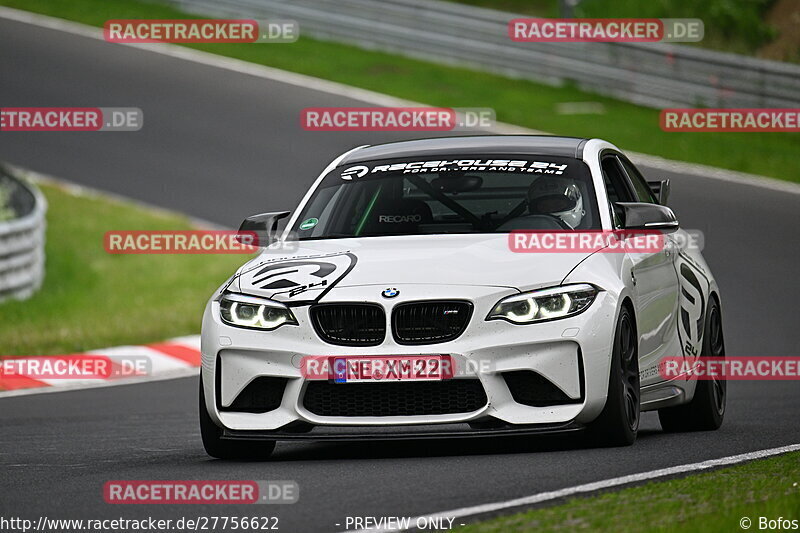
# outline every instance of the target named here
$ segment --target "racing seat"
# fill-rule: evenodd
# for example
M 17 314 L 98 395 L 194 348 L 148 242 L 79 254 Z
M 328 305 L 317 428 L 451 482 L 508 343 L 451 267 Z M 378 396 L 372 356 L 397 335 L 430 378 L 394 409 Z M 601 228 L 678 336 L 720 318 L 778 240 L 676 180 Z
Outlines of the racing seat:
M 376 203 L 368 215 L 360 234 L 365 236 L 370 235 L 413 234 L 418 233 L 419 225 L 431 223 L 433 219 L 431 208 L 423 200 L 384 198 Z

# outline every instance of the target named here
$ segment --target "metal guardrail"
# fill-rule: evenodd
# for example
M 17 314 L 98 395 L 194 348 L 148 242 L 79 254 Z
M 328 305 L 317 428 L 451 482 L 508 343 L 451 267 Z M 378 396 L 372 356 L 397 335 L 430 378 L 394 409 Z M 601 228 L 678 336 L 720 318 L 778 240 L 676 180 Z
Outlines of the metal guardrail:
M 23 211 L 20 216 L 6 220 L 0 220 L 0 301 L 11 298 L 24 299 L 32 295 L 42 284 L 44 276 L 45 250 L 44 252 L 47 204 L 41 192 L 31 185 L 19 179 L 7 170 L 0 166 L 0 184 L 7 187 L 12 186 L 16 189 L 15 200 L 11 206 Z
M 659 43 L 523 43 L 510 41 L 506 24 L 518 15 L 436 0 L 164 0 L 189 12 L 210 16 L 293 19 L 299 21 L 301 34 L 393 52 L 434 61 L 465 66 L 558 86 L 569 80 L 582 89 L 657 108 L 673 106 L 710 107 L 800 107 L 800 66 L 678 45 Z

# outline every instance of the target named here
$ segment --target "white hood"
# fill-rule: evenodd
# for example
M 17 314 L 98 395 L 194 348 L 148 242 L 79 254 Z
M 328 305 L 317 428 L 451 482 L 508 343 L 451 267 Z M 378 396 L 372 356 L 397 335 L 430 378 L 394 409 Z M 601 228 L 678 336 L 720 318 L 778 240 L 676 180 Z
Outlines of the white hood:
M 336 239 L 288 243 L 280 250 L 268 249 L 240 269 L 231 286 L 236 291 L 288 302 L 316 301 L 334 287 L 348 287 L 374 285 L 393 287 L 404 284 L 461 285 L 513 288 L 523 290 L 559 283 L 589 253 L 515 253 L 509 250 L 507 234 L 471 234 L 467 235 L 433 235 Z M 298 249 L 287 252 L 286 246 L 299 243 Z

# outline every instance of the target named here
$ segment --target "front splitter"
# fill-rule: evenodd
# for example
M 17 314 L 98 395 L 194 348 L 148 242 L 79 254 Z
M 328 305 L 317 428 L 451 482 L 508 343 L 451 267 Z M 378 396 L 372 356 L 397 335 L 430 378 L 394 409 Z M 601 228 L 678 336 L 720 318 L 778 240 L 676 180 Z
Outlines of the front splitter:
M 585 429 L 583 425 L 572 422 L 564 424 L 528 425 L 504 425 L 497 427 L 475 428 L 467 424 L 446 424 L 402 426 L 312 426 L 301 431 L 285 429 L 266 431 L 246 431 L 224 429 L 222 438 L 228 440 L 334 441 L 372 441 L 468 438 L 579 433 Z

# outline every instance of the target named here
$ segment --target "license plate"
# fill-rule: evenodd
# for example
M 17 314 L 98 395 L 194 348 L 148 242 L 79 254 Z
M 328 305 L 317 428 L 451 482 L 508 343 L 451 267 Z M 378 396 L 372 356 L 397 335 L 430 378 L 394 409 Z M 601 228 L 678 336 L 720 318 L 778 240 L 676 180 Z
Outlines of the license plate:
M 426 355 L 418 356 L 334 357 L 331 363 L 331 379 L 336 383 L 351 383 L 393 381 L 434 381 L 452 378 L 453 374 L 452 361 L 449 355 Z

